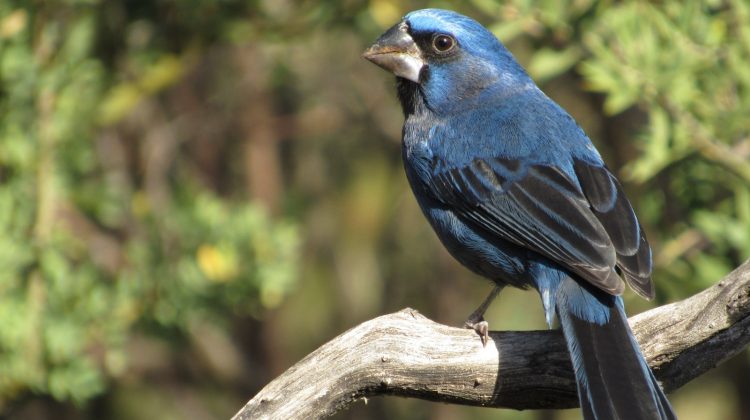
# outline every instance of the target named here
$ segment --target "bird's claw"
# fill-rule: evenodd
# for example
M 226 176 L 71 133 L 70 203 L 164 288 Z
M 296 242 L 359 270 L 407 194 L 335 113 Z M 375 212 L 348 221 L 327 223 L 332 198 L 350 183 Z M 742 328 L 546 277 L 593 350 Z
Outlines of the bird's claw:
M 475 321 L 471 320 L 467 320 L 463 326 L 468 329 L 473 329 L 480 337 L 483 347 L 486 347 L 487 342 L 489 338 L 489 326 L 488 322 L 481 318 Z

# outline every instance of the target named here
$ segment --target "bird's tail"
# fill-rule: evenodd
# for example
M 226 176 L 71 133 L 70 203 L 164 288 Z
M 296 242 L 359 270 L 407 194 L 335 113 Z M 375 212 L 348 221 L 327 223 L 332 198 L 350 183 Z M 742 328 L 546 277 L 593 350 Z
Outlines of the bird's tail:
M 677 419 L 673 410 L 642 355 L 629 327 L 623 308 L 621 298 L 608 295 L 597 290 L 579 285 L 574 279 L 568 278 L 562 282 L 556 297 L 556 307 L 575 371 L 581 408 L 585 419 L 609 420 L 613 419 L 632 420 Z

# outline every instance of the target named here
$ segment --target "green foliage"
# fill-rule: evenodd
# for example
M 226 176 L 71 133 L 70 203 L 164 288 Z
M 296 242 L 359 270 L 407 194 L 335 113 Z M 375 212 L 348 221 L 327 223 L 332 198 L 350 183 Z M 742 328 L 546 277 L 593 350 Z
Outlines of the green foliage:
M 296 282 L 297 232 L 293 224 L 274 221 L 259 207 L 238 199 L 223 199 L 194 181 L 186 171 L 178 181 L 168 183 L 158 203 L 151 199 L 145 186 L 124 179 L 112 166 L 112 151 L 102 137 L 107 127 L 130 113 L 137 104 L 174 83 L 187 65 L 167 52 L 150 50 L 155 65 L 138 81 L 117 83 L 95 51 L 97 36 L 96 9 L 83 5 L 53 4 L 36 9 L 0 5 L 0 172 L 0 273 L 0 410 L 21 395 L 31 392 L 81 403 L 105 390 L 108 382 L 126 371 L 125 343 L 139 325 L 154 323 L 183 333 L 191 319 L 199 318 L 224 323 L 234 314 L 260 315 L 263 309 L 276 307 Z
M 186 328 L 193 317 L 220 319 L 228 313 L 258 315 L 263 308 L 274 308 L 291 289 L 296 278 L 295 264 L 297 245 L 297 234 L 293 226 L 286 224 L 272 224 L 260 208 L 243 204 L 232 204 L 204 192 L 196 195 L 194 191 L 185 191 L 175 202 L 169 214 L 151 214 L 145 217 L 146 234 L 150 236 L 129 245 L 128 253 L 132 267 L 124 273 L 123 281 L 145 291 L 144 309 L 162 325 Z
M 651 206 L 645 215 L 647 224 L 664 226 L 656 232 L 664 248 L 680 246 L 687 232 L 696 232 L 702 239 L 678 254 L 656 256 L 657 265 L 679 281 L 695 277 L 694 288 L 704 287 L 738 264 L 750 254 L 750 243 L 747 239 L 750 225 L 746 210 L 750 204 L 750 119 L 750 76 L 750 6 L 743 0 L 723 2 L 627 2 L 607 9 L 584 38 L 584 44 L 592 53 L 582 64 L 581 70 L 591 88 L 606 93 L 605 109 L 613 115 L 636 105 L 650 117 L 641 139 L 642 155 L 628 165 L 627 172 L 633 181 L 650 183 L 655 187 L 642 200 L 661 204 Z M 665 219 L 682 221 L 664 223 Z

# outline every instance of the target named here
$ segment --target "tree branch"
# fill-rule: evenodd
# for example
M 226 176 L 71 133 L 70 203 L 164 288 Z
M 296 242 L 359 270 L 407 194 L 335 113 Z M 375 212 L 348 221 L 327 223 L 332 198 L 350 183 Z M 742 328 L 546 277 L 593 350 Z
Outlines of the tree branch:
M 437 324 L 409 308 L 373 319 L 351 329 L 319 348 L 267 385 L 234 416 L 234 420 L 256 419 L 323 418 L 347 407 L 358 399 L 379 395 L 395 395 L 452 403 L 520 409 L 567 408 L 578 406 L 576 388 L 567 350 L 560 331 L 491 332 L 485 349 L 474 331 Z M 676 389 L 741 351 L 750 341 L 750 259 L 712 287 L 683 301 L 662 306 L 633 317 L 630 322 L 647 360 L 667 391 Z

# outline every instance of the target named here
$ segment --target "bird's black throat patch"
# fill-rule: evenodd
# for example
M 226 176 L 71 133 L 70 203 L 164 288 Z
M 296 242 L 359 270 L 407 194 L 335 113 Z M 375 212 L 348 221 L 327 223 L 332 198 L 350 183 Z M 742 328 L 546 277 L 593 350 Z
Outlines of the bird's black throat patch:
M 405 117 L 414 114 L 419 103 L 423 101 L 420 91 L 420 85 L 407 79 L 397 77 L 397 95 Z M 420 79 L 428 77 L 427 69 L 423 69 Z

